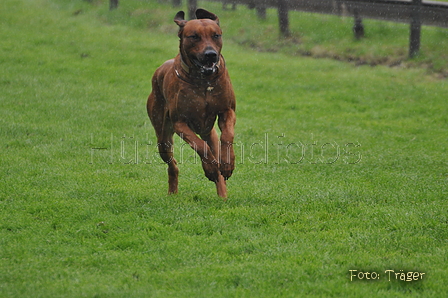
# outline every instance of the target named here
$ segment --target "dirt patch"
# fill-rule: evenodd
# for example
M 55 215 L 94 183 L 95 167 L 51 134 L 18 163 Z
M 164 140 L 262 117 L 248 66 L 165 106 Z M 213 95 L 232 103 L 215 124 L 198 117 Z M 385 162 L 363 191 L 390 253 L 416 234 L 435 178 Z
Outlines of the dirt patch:
M 395 55 L 387 56 L 380 56 L 372 54 L 356 55 L 355 50 L 347 49 L 343 54 L 330 50 L 323 46 L 316 46 L 309 50 L 304 50 L 297 46 L 300 42 L 298 38 L 294 39 L 282 40 L 274 44 L 266 45 L 260 42 L 256 42 L 248 40 L 236 42 L 239 44 L 261 52 L 286 52 L 289 54 L 317 58 L 322 58 L 331 59 L 354 64 L 356 66 L 362 66 L 367 65 L 372 67 L 379 66 L 387 66 L 393 68 L 422 68 L 427 70 L 428 74 L 432 75 L 436 78 L 441 79 L 448 79 L 448 69 L 437 69 L 431 62 L 413 60 L 409 59 L 404 50 L 399 49 Z M 291 50 L 294 46 L 298 47 L 294 50 Z M 289 50 L 283 50 L 286 46 Z

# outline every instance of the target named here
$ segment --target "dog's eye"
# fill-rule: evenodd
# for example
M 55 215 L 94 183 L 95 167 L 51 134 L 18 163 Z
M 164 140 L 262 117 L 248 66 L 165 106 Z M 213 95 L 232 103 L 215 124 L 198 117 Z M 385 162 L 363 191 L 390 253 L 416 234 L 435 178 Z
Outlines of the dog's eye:
M 216 34 L 212 36 L 214 37 L 213 38 L 217 39 L 221 38 L 221 35 L 220 34 Z
M 196 34 L 188 36 L 186 36 L 190 39 L 194 40 L 198 40 L 201 38 Z

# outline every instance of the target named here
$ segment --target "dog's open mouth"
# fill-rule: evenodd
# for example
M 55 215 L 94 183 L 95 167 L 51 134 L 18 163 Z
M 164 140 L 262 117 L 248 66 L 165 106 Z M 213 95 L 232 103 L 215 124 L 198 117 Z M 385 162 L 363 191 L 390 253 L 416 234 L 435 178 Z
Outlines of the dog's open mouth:
M 217 59 L 204 59 L 204 61 L 200 62 L 201 61 L 195 59 L 193 60 L 194 64 L 198 67 L 202 75 L 207 76 L 214 74 L 218 69 L 219 58 L 215 58 Z
M 217 68 L 217 62 L 209 62 L 204 65 L 203 65 L 201 69 L 201 73 L 204 75 L 210 75 L 216 72 Z

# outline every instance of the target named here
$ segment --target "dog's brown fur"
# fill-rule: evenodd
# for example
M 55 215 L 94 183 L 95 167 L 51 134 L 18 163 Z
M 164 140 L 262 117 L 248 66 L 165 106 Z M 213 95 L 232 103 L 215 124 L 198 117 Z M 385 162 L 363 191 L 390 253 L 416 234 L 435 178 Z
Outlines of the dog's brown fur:
M 178 12 L 174 20 L 179 27 L 180 53 L 173 59 L 167 61 L 157 69 L 152 79 L 152 90 L 147 103 L 147 110 L 158 139 L 158 150 L 163 161 L 168 164 L 169 188 L 169 193 L 178 193 L 178 170 L 177 163 L 173 156 L 173 134 L 176 133 L 196 151 L 200 157 L 205 176 L 216 184 L 217 192 L 222 198 L 227 198 L 226 181 L 233 173 L 235 158 L 233 148 L 235 117 L 235 97 L 231 83 L 221 51 L 222 46 L 221 31 L 218 17 L 214 14 L 199 8 L 196 12 L 197 20 L 184 21 L 184 12 Z M 221 134 L 220 139 L 214 127 L 217 118 Z

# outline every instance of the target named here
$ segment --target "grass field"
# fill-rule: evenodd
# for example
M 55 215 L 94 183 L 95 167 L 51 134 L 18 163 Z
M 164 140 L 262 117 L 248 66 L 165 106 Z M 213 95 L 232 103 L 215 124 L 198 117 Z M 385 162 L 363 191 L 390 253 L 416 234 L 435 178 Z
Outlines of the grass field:
M 108 12 L 107 1 L 3 0 L 0 5 L 0 180 L 0 297 L 388 297 L 443 297 L 448 289 L 448 191 L 448 82 L 431 74 L 425 67 L 410 68 L 360 65 L 291 55 L 288 51 L 262 52 L 248 48 L 238 34 L 238 18 L 219 10 L 219 4 L 210 4 L 227 28 L 223 50 L 237 96 L 236 169 L 228 184 L 229 198 L 226 203 L 216 196 L 213 183 L 208 182 L 192 152 L 177 138 L 175 150 L 181 169 L 179 195 L 167 196 L 166 166 L 157 159 L 154 133 L 146 115 L 145 103 L 150 90 L 150 79 L 156 67 L 176 54 L 178 45 L 173 17 L 176 12 L 170 6 L 140 1 L 121 1 L 120 11 Z M 404 272 L 418 272 L 413 281 L 400 281 Z M 429 29 L 427 36 L 447 36 L 441 29 Z M 358 280 L 358 272 L 370 272 L 371 279 Z M 427 49 L 426 57 L 439 55 Z M 140 16 L 151 13 L 150 21 Z M 311 15 L 308 25 L 315 21 Z

